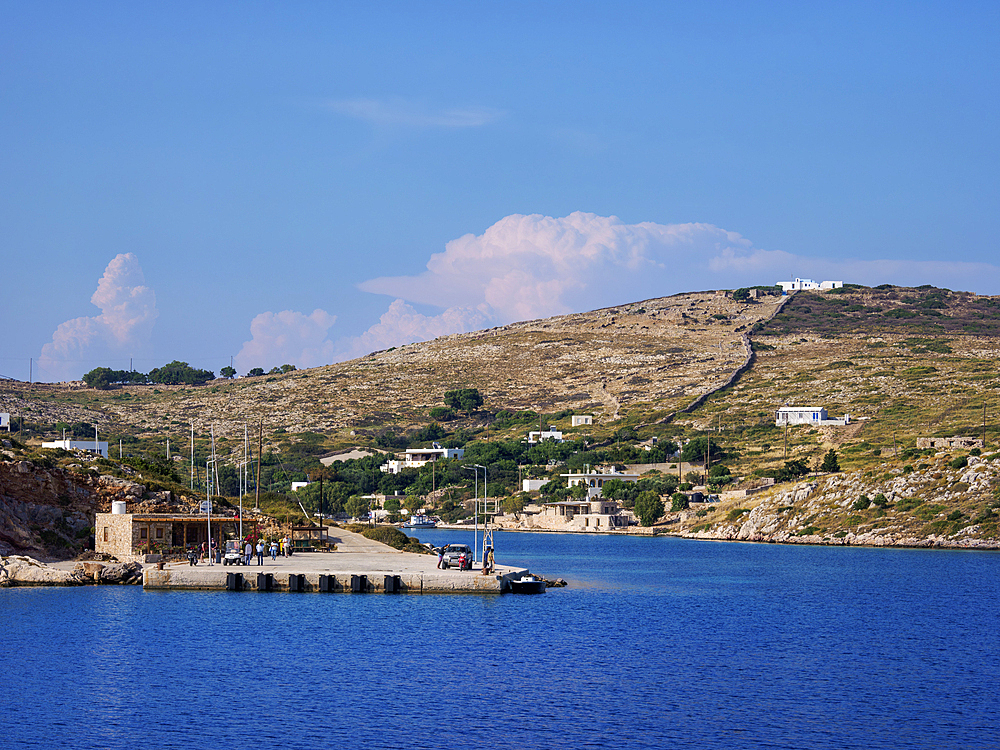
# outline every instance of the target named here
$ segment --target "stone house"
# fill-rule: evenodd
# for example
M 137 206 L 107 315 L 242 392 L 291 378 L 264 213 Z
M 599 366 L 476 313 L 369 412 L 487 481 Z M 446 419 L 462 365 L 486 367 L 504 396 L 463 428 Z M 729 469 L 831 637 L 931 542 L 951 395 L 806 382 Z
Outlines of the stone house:
M 982 449 L 984 446 L 984 440 L 976 438 L 956 436 L 948 438 L 917 438 L 915 446 L 919 449 L 963 449 L 970 450 L 974 448 Z
M 148 561 L 149 556 L 157 555 L 171 549 L 198 547 L 209 538 L 207 515 L 177 514 L 140 514 L 120 512 L 96 513 L 95 524 L 95 551 L 113 556 L 123 562 Z M 220 548 L 224 547 L 223 540 L 228 536 L 235 536 L 239 526 L 239 519 L 229 516 L 211 516 L 211 536 Z

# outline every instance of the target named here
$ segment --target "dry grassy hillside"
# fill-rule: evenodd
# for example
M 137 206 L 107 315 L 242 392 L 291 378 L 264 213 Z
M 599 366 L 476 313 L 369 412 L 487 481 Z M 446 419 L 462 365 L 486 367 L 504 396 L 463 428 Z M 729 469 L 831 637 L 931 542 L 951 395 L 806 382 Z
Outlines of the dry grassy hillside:
M 685 294 L 583 313 L 518 323 L 479 332 L 455 335 L 375 353 L 353 361 L 286 374 L 215 382 L 200 387 L 130 386 L 106 392 L 67 385 L 34 385 L 6 381 L 0 388 L 0 407 L 34 422 L 85 421 L 98 424 L 103 432 L 129 430 L 139 434 L 182 433 L 193 422 L 198 433 L 215 424 L 217 434 L 242 435 L 243 424 L 264 419 L 268 429 L 283 428 L 287 433 L 320 432 L 341 443 L 354 442 L 354 432 L 387 424 L 406 425 L 428 421 L 428 409 L 441 404 L 444 391 L 462 387 L 479 388 L 490 409 L 531 409 L 545 414 L 570 408 L 592 414 L 603 425 L 628 416 L 630 421 L 660 419 L 724 383 L 749 355 L 743 337 L 753 326 L 770 318 L 781 303 L 775 296 L 747 304 L 710 292 Z

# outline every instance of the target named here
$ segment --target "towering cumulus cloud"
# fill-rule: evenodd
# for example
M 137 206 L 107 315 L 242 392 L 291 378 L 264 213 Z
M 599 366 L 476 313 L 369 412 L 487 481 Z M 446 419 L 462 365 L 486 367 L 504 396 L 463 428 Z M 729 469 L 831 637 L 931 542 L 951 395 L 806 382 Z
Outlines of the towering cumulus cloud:
M 293 364 L 299 367 L 311 367 L 329 363 L 333 359 L 334 345 L 328 338 L 328 332 L 335 322 L 336 317 L 319 308 L 309 315 L 289 310 L 277 313 L 267 312 L 256 315 L 251 324 L 251 340 L 244 343 L 235 360 L 239 370 L 246 371 L 258 367 L 265 369 L 283 364 Z
M 143 272 L 135 254 L 118 254 L 107 266 L 90 301 L 102 311 L 98 316 L 80 317 L 61 323 L 54 333 L 51 342 L 43 346 L 39 364 L 44 378 L 54 380 L 79 377 L 85 369 L 93 369 L 86 365 L 105 357 L 114 358 L 129 354 L 129 348 L 145 344 L 158 316 L 155 293 L 145 283 Z
M 444 252 L 431 256 L 425 272 L 416 276 L 381 277 L 360 284 L 361 289 L 412 302 L 447 308 L 440 318 L 451 322 L 452 332 L 473 324 L 502 323 L 553 315 L 663 295 L 690 288 L 712 257 L 745 258 L 754 253 L 750 242 L 739 235 L 707 224 L 625 224 L 617 218 L 577 212 L 563 218 L 509 215 L 479 235 L 467 235 L 447 243 Z M 392 338 L 384 320 L 380 323 L 384 342 Z
M 740 234 L 706 223 L 663 224 L 651 223 L 626 224 L 617 218 L 578 212 L 559 219 L 540 215 L 510 215 L 478 235 L 469 234 L 447 242 L 443 252 L 431 255 L 422 274 L 380 277 L 358 284 L 361 290 L 394 298 L 380 320 L 359 336 L 338 339 L 335 347 L 326 337 L 328 329 L 306 322 L 315 317 L 290 312 L 258 316 L 262 330 L 245 347 L 255 346 L 260 359 L 275 362 L 303 351 L 302 363 L 311 363 L 333 351 L 332 359 L 345 359 L 379 349 L 493 325 L 615 305 L 682 292 L 770 284 L 797 276 L 869 284 L 892 283 L 904 285 L 932 284 L 984 291 L 997 288 L 1000 278 L 997 266 L 956 261 L 928 262 L 817 258 L 758 248 Z M 288 354 L 264 356 L 269 351 Z M 420 311 L 414 305 L 430 308 Z

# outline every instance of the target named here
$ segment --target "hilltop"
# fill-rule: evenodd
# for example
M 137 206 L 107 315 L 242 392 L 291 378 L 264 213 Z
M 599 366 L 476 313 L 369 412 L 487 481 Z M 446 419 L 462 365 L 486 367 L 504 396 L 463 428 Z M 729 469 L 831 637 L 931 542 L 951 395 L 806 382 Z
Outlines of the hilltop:
M 644 454 L 639 444 L 656 436 L 662 445 L 711 434 L 732 473 L 719 489 L 750 486 L 762 476 L 776 476 L 789 461 L 810 472 L 832 448 L 837 454 L 843 473 L 800 477 L 798 485 L 779 484 L 770 492 L 665 516 L 654 530 L 715 538 L 886 544 L 996 544 L 996 458 L 992 448 L 999 436 L 990 399 L 1000 384 L 1000 299 L 934 288 L 847 287 L 780 297 L 762 289 L 758 300 L 739 301 L 718 292 L 689 293 L 441 338 L 370 354 L 353 361 L 279 375 L 213 381 L 203 386 L 129 386 L 101 392 L 73 384 L 0 383 L 0 409 L 22 416 L 33 430 L 56 433 L 58 424 L 85 424 L 145 455 L 162 450 L 167 438 L 186 455 L 192 422 L 197 438 L 196 463 L 204 461 L 209 428 L 214 428 L 221 452 L 234 464 L 242 456 L 244 427 L 261 425 L 270 487 L 305 475 L 323 454 L 358 446 L 390 451 L 435 440 L 465 449 L 490 470 L 491 492 L 513 493 L 520 475 L 556 477 L 562 470 L 601 462 L 640 463 Z M 332 469 L 331 483 L 344 493 L 413 490 L 460 513 L 452 502 L 471 495 L 472 478 L 459 467 L 395 477 L 378 473 L 379 455 Z M 917 437 L 960 435 L 987 437 L 977 481 L 947 468 L 953 460 L 979 457 L 917 450 Z M 815 405 L 852 419 L 847 427 L 796 426 L 784 433 L 774 425 L 774 410 L 783 404 Z M 532 453 L 516 447 L 537 424 L 556 424 L 570 441 L 561 452 Z M 480 411 L 442 416 L 443 393 L 454 388 L 478 388 L 485 400 Z M 458 497 L 429 492 L 435 484 L 464 488 Z M 571 414 L 593 414 L 593 426 L 570 426 Z M 852 507 L 862 496 L 872 499 L 867 508 Z

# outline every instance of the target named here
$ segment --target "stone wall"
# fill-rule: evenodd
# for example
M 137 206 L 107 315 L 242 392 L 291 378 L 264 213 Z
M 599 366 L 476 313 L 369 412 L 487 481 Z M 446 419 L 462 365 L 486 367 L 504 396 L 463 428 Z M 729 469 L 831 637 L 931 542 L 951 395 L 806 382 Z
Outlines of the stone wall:
M 946 438 L 917 438 L 915 446 L 919 449 L 969 449 L 978 448 L 982 449 L 984 446 L 983 440 L 970 437 L 956 437 Z

